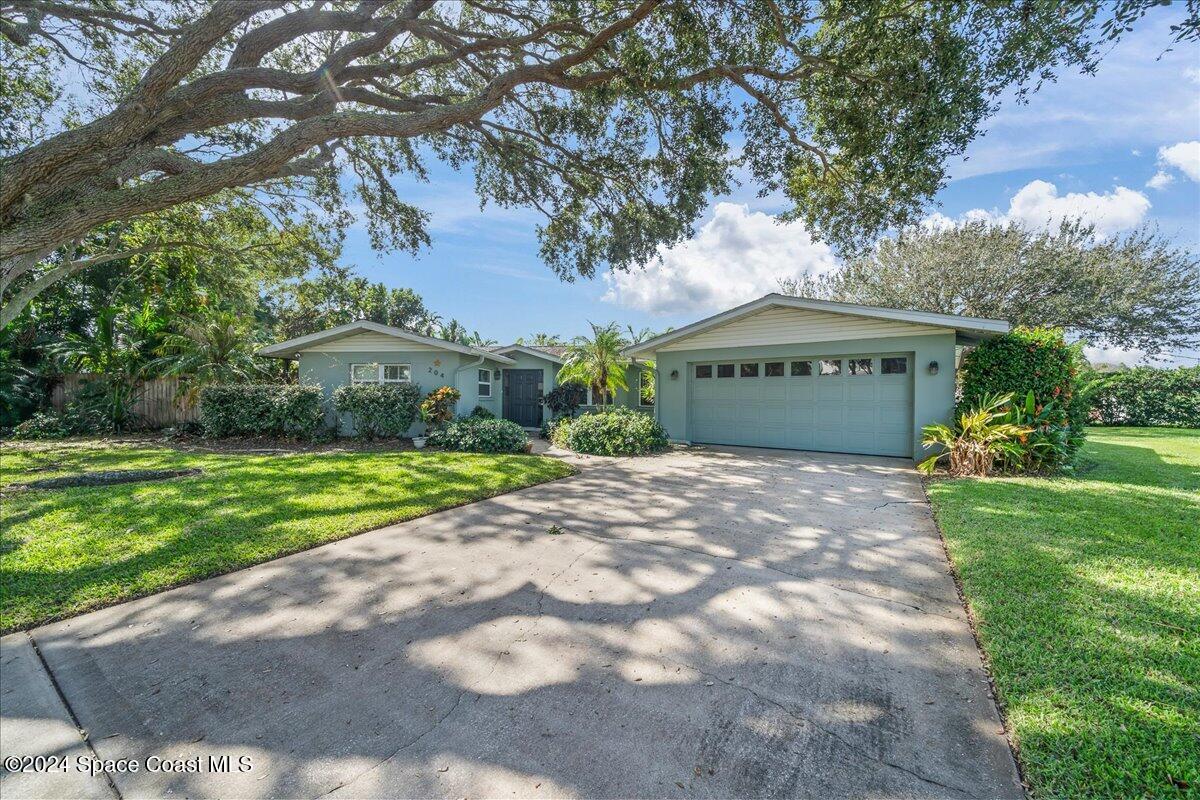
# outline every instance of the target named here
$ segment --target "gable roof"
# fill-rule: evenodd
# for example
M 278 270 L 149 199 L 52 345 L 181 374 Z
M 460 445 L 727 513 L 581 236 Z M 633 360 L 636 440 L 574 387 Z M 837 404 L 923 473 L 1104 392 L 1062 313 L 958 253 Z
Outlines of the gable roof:
M 839 314 L 946 328 L 974 336 L 988 337 L 1007 333 L 1011 327 L 1006 321 L 926 312 L 886 308 L 795 297 L 772 293 L 750 302 L 626 348 L 623 353 L 630 356 L 649 354 L 667 344 L 729 323 L 772 307 L 788 308 Z
M 554 362 L 560 364 L 564 363 L 563 354 L 566 350 L 566 346 L 542 346 L 514 344 L 489 348 L 494 353 L 508 354 L 515 351 Z
M 398 339 L 435 347 L 445 350 L 486 358 L 503 363 L 512 364 L 514 360 L 502 354 L 438 338 L 424 336 L 397 328 L 369 321 L 357 321 L 323 331 L 292 339 L 262 348 L 258 351 L 258 355 L 268 357 L 289 358 L 304 350 L 361 333 L 376 333 L 391 336 Z

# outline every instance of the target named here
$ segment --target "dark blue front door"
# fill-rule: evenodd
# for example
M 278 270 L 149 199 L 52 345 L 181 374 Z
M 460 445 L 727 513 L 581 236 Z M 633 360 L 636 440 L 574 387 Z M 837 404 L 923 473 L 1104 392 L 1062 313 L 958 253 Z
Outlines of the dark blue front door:
M 510 420 L 524 427 L 540 427 L 542 420 L 541 400 L 543 395 L 543 371 L 539 369 L 505 369 L 504 373 L 502 418 Z

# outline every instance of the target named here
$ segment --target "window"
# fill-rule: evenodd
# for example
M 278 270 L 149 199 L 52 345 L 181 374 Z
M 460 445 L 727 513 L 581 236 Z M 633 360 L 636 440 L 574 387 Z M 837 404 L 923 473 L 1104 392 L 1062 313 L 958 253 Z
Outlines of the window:
M 640 372 L 639 379 L 639 405 L 650 407 L 654 405 L 655 399 L 654 375 L 651 369 L 645 369 Z
M 749 377 L 759 377 L 759 363 L 742 363 L 740 366 L 740 377 L 746 378 Z
M 606 390 L 598 395 L 597 395 L 592 387 L 588 387 L 587 392 L 587 405 L 592 406 L 602 404 L 609 405 L 614 402 L 614 396 L 611 391 Z
M 780 377 L 784 375 L 784 362 L 767 362 L 765 365 L 765 377 Z
M 835 360 L 823 360 L 819 362 L 819 375 L 824 376 L 836 376 L 841 374 L 841 359 Z
M 721 364 L 717 366 L 717 378 L 730 378 L 734 377 L 734 364 Z
M 478 386 L 477 390 L 479 398 L 490 398 L 492 395 L 492 385 L 491 380 L 492 374 L 490 369 L 477 369 Z
M 409 382 L 410 378 L 410 369 L 408 365 L 390 364 L 384 364 L 382 368 L 381 382 L 386 383 L 396 383 Z
M 873 374 L 873 361 L 869 358 L 863 359 L 849 359 L 849 371 L 850 375 L 869 375 Z
M 881 359 L 881 373 L 885 375 L 894 374 L 906 374 L 907 370 L 907 358 L 903 357 L 886 357 Z
M 368 364 L 352 364 L 350 370 L 350 379 L 352 384 L 379 383 L 389 384 L 394 383 L 405 383 L 410 381 L 410 366 L 403 364 L 386 364 L 370 363 Z
M 712 365 L 697 365 L 695 368 L 695 377 L 698 379 L 707 379 L 712 377 L 713 372 Z
M 792 361 L 791 363 L 790 370 L 791 376 L 812 376 L 812 361 Z

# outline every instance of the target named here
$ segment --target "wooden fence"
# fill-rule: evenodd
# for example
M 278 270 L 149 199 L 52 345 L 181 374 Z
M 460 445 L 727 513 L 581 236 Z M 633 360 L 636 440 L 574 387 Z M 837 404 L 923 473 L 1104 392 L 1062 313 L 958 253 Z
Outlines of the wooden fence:
M 197 405 L 178 397 L 179 379 L 175 377 L 163 377 L 144 381 L 138 385 L 132 410 L 148 427 L 160 428 L 198 420 L 199 416 Z M 51 398 L 52 407 L 60 411 L 93 375 L 74 373 L 64 375 L 62 381 L 54 387 Z

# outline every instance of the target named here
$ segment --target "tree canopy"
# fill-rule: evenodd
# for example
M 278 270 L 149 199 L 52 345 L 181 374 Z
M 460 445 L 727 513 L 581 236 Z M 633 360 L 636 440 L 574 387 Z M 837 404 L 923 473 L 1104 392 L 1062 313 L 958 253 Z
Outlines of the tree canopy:
M 1094 228 L 1077 222 L 1064 223 L 1056 230 L 1031 230 L 1018 226 L 999 226 L 980 221 L 938 231 L 920 227 L 880 241 L 871 253 L 849 260 L 841 271 L 779 282 L 785 294 L 864 304 L 1007 320 L 1014 325 L 1059 327 L 1096 344 L 1158 352 L 1170 347 L 1190 347 L 1200 341 L 1200 259 L 1147 227 L 1110 240 L 1097 238 Z
M 563 278 L 644 263 L 659 245 L 687 238 L 710 196 L 728 191 L 736 174 L 745 174 L 763 192 L 782 190 L 814 233 L 844 248 L 862 246 L 880 231 L 909 224 L 945 180 L 944 164 L 972 140 L 1006 88 L 1027 91 L 1064 68 L 1093 69 L 1103 44 L 1124 31 L 1154 0 L 900 3 L 893 0 L 571 0 L 322 0 L 0 0 L 0 39 L 4 46 L 4 141 L 0 171 L 0 290 L 9 296 L 0 318 L 7 325 L 36 294 L 66 275 L 122 251 L 87 246 L 95 231 L 243 187 L 273 215 L 344 229 L 361 205 L 374 245 L 416 251 L 429 242 L 426 212 L 405 200 L 397 181 L 426 179 L 430 160 L 473 171 L 480 201 L 537 209 L 542 258 Z M 1194 37 L 1194 12 L 1176 35 Z

